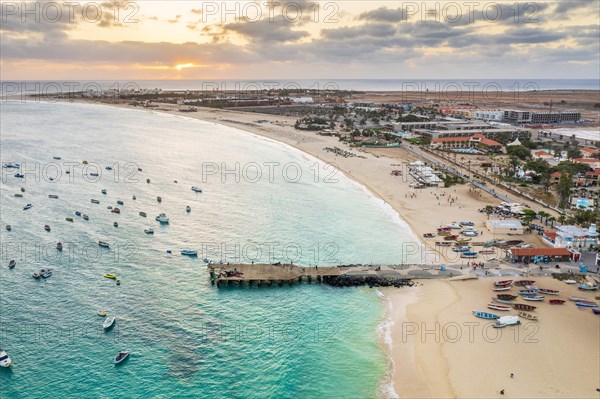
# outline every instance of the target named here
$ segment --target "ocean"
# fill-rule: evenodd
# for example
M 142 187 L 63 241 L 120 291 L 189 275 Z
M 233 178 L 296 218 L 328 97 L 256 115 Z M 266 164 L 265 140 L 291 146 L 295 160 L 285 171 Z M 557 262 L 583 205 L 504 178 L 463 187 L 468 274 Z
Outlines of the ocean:
M 16 171 L 3 168 L 1 184 L 0 346 L 8 352 L 15 363 L 10 370 L 0 370 L 3 398 L 56 397 L 97 398 L 127 397 L 182 398 L 373 398 L 387 391 L 388 360 L 378 332 L 385 321 L 386 307 L 375 290 L 366 288 L 340 289 L 318 284 L 302 284 L 289 287 L 212 287 L 204 258 L 217 262 L 293 262 L 297 264 L 327 266 L 349 263 L 409 263 L 417 260 L 403 252 L 403 246 L 416 240 L 400 216 L 362 187 L 313 158 L 289 146 L 225 126 L 162 113 L 87 104 L 9 101 L 1 104 L 0 160 L 20 163 L 25 180 L 13 176 Z M 99 309 L 117 317 L 114 329 L 103 332 Z M 121 349 L 132 353 L 126 363 L 115 368 L 111 361 Z M 53 268 L 52 277 L 35 281 L 31 274 L 42 268 Z M 182 248 L 199 250 L 197 259 L 179 255 Z M 153 218 L 164 211 L 171 222 L 162 226 Z M 102 277 L 104 273 L 118 274 L 121 284 Z M 90 216 L 88 222 L 75 215 L 75 210 Z M 98 240 L 109 242 L 110 248 L 99 248 Z M 18 263 L 13 270 L 6 266 L 11 258 Z M 121 214 L 112 213 L 107 206 L 120 207 Z M 194 193 L 190 186 L 201 186 L 203 193 Z M 54 248 L 59 241 L 65 245 L 61 253 Z M 143 234 L 146 227 L 153 227 L 154 235 Z

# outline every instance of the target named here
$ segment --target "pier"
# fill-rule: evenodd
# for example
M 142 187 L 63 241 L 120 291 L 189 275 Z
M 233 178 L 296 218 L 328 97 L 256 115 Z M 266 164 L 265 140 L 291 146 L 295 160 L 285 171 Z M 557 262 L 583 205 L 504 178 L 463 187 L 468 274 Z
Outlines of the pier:
M 445 272 L 425 266 L 409 265 L 344 265 L 332 267 L 307 267 L 290 264 L 278 264 L 210 264 L 209 268 L 211 284 L 215 284 L 219 287 L 233 285 L 233 286 L 290 285 L 297 283 L 323 283 L 335 286 L 398 286 L 411 285 L 411 278 L 429 278 L 448 277 L 452 276 L 452 271 Z

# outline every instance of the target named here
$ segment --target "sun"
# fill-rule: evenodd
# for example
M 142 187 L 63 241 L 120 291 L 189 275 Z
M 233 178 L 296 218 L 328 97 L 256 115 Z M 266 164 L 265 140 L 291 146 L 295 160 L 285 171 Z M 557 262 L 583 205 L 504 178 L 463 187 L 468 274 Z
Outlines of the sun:
M 179 64 L 175 66 L 175 70 L 176 69 L 179 71 L 183 70 L 182 69 L 194 67 L 195 65 L 191 63 L 187 63 L 185 64 Z

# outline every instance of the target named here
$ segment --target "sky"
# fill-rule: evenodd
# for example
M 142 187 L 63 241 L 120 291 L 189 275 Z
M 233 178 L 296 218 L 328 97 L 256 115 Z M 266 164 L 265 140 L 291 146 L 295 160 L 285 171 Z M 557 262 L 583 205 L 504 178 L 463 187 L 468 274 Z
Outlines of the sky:
M 543 79 L 598 78 L 600 74 L 600 4 L 597 0 L 533 2 L 445 1 L 320 1 L 298 0 L 222 1 L 171 1 L 93 2 L 66 0 L 32 2 L 2 1 L 0 16 L 0 79 L 5 80 L 66 79 L 70 80 L 177 79 L 383 79 Z

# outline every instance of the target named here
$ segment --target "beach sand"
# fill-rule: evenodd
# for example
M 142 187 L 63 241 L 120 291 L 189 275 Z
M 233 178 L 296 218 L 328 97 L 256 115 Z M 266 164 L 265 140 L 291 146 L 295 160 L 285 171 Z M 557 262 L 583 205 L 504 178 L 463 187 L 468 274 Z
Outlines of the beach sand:
M 502 278 L 463 281 L 427 280 L 415 288 L 382 290 L 392 303 L 393 339 L 391 354 L 395 365 L 393 378 L 396 391 L 401 398 L 587 398 L 599 397 L 595 389 L 600 388 L 600 318 L 589 309 L 581 312 L 571 300 L 563 305 L 550 305 L 547 301 L 555 296 L 547 296 L 544 302 L 528 302 L 518 298 L 516 302 L 533 304 L 539 308 L 532 312 L 540 317 L 540 321 L 529 321 L 521 317 L 521 326 L 493 329 L 490 322 L 473 316 L 472 310 L 488 311 L 486 307 L 494 293 L 491 289 L 493 282 Z M 549 277 L 535 277 L 536 285 L 562 291 L 557 298 L 566 299 L 569 295 L 585 297 L 592 301 L 597 294 L 579 292 L 577 288 Z M 501 312 L 489 310 L 495 313 L 516 315 L 516 311 Z M 510 290 L 516 294 L 517 288 Z M 406 297 L 416 297 L 412 301 Z

